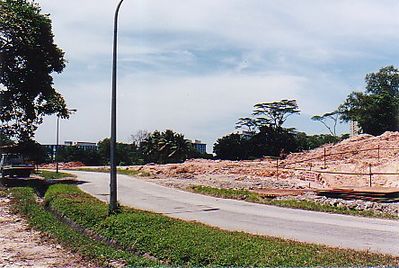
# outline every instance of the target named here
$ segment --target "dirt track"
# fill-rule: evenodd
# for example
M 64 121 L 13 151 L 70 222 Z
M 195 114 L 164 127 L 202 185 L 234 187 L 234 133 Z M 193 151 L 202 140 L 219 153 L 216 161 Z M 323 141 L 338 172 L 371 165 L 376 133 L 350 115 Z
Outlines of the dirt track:
M 0 236 L 0 267 L 78 267 L 95 267 L 79 257 L 63 249 L 60 245 L 55 244 L 47 237 L 38 232 L 31 229 L 28 225 L 25 220 L 15 215 L 10 212 L 10 199 L 6 197 L 0 197 L 0 225 L 1 229 Z

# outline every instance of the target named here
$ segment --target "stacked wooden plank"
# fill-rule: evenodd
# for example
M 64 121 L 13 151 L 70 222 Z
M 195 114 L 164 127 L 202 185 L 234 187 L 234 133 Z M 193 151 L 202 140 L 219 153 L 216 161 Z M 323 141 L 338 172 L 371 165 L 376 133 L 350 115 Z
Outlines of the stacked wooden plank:
M 294 196 L 303 195 L 304 193 L 309 191 L 310 190 L 296 189 L 271 189 L 264 188 L 260 189 L 256 189 L 252 190 L 251 191 L 256 193 L 262 196 L 262 197 L 271 198 L 286 196 Z
M 368 201 L 381 202 L 399 202 L 399 188 L 377 187 L 366 187 L 362 188 L 346 187 L 339 187 L 341 188 L 322 189 L 317 191 L 318 195 L 333 198 L 339 198 L 348 200 L 355 199 L 359 199 Z

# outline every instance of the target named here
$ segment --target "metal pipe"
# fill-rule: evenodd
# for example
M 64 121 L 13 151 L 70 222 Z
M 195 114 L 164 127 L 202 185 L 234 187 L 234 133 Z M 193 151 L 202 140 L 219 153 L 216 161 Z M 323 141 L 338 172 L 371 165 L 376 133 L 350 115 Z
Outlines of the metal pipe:
M 118 17 L 120 8 L 124 0 L 121 0 L 117 6 L 115 13 L 114 20 L 113 50 L 112 80 L 112 86 L 111 117 L 111 128 L 110 151 L 110 194 L 109 213 L 112 214 L 116 212 L 117 208 L 117 176 L 116 153 L 116 98 L 117 76 L 117 41 L 118 21 Z

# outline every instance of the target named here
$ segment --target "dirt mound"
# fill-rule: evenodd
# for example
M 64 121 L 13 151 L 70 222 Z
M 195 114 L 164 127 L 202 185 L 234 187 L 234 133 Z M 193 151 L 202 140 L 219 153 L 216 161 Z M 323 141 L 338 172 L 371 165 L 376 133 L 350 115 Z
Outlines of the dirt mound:
M 60 162 L 59 164 L 58 162 L 59 169 L 71 169 L 85 166 L 86 165 L 81 162 Z M 39 166 L 39 168 L 46 169 L 56 169 L 56 163 L 50 163 L 48 164 L 43 164 Z
M 267 158 L 251 161 L 229 161 L 196 159 L 187 161 L 181 164 L 153 165 L 135 166 L 129 168 L 144 170 L 154 175 L 153 180 L 158 180 L 161 184 L 183 188 L 193 184 L 207 185 L 216 187 L 237 188 L 269 188 L 290 189 L 319 188 L 349 186 L 365 187 L 370 184 L 370 169 L 372 174 L 371 178 L 372 186 L 399 187 L 399 176 L 394 173 L 399 173 L 399 132 L 387 132 L 377 137 L 365 134 L 347 139 L 337 144 L 329 144 L 313 150 L 288 155 L 286 159 L 279 162 L 277 167 L 277 160 Z M 385 175 L 381 173 L 391 173 L 391 175 Z

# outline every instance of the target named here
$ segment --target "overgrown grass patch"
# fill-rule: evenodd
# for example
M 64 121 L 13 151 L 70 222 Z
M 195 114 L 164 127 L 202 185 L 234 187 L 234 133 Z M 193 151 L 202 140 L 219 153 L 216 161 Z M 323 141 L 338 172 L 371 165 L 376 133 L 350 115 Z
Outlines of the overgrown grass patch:
M 53 185 L 48 190 L 45 197 L 47 203 L 54 209 L 71 219 L 105 237 L 114 239 L 125 247 L 135 248 L 140 253 L 148 253 L 156 258 L 172 265 L 203 266 L 209 265 L 214 266 L 364 266 L 387 265 L 399 265 L 399 259 L 394 257 L 372 253 L 332 248 L 311 244 L 302 243 L 275 238 L 251 235 L 238 232 L 229 232 L 207 226 L 202 224 L 187 222 L 171 218 L 158 214 L 122 207 L 121 212 L 111 216 L 107 216 L 107 205 L 102 202 L 70 185 Z
M 115 249 L 103 243 L 95 241 L 76 231 L 60 221 L 53 215 L 44 209 L 44 207 L 36 202 L 36 196 L 33 189 L 29 187 L 24 187 L 20 188 L 13 188 L 10 190 L 13 196 L 13 201 L 12 206 L 15 212 L 22 214 L 28 221 L 31 226 L 36 229 L 48 234 L 69 249 L 91 259 L 95 259 L 100 265 L 109 266 L 106 264 L 113 260 L 120 260 L 130 265 L 137 266 L 152 266 L 157 264 L 155 262 L 142 257 L 137 256 L 131 253 Z
M 59 173 L 52 171 L 44 170 L 40 170 L 37 172 L 34 173 L 44 178 L 45 179 L 61 179 L 66 178 L 77 177 L 73 175 L 68 173 L 62 172 L 57 172 Z
M 207 186 L 193 186 L 188 189 L 197 193 L 223 198 L 243 200 L 250 202 L 253 202 L 262 204 L 273 205 L 283 207 L 300 209 L 323 212 L 358 216 L 379 218 L 398 219 L 398 217 L 394 215 L 386 213 L 379 212 L 368 210 L 361 211 L 344 207 L 339 207 L 327 204 L 323 204 L 315 201 L 307 200 L 298 200 L 294 199 L 280 200 L 262 197 L 260 194 L 243 189 L 223 189 Z

